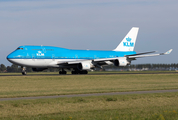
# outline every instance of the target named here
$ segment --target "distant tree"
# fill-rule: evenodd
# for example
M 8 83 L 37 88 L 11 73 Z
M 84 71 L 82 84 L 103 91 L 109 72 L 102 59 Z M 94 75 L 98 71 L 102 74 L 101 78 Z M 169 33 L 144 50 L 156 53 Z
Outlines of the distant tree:
M 12 70 L 10 66 L 7 66 L 7 72 L 12 72 Z
M 151 70 L 165 70 L 174 69 L 178 69 L 178 63 L 174 63 L 170 64 L 133 64 L 123 67 L 125 66 L 120 66 L 120 67 L 112 65 L 102 67 L 105 69 L 111 69 L 116 70 L 116 69 L 120 70 L 118 69 L 123 70 L 134 69 L 138 69 L 149 68 Z M 11 66 L 7 66 L 7 68 L 4 64 L 0 64 L 0 72 L 6 72 L 4 71 L 11 72 L 21 72 L 22 70 L 22 68 L 20 66 L 13 64 Z M 56 72 L 60 70 L 57 68 L 47 68 L 49 69 L 45 70 L 45 72 Z M 27 67 L 26 66 L 26 71 L 29 72 L 33 72 L 32 69 L 33 68 Z
M 28 67 L 26 67 L 26 71 L 29 72 L 33 72 L 32 68 Z M 21 72 L 21 67 L 20 70 Z
M 11 67 L 11 72 L 18 72 L 18 65 L 12 64 Z
M 3 64 L 1 64 L 0 67 L 0 72 L 4 72 L 6 70 L 6 66 Z

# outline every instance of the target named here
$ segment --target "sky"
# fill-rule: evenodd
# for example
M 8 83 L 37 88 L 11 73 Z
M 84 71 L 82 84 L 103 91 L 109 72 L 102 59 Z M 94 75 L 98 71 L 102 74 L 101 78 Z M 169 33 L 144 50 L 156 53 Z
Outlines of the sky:
M 14 51 L 18 46 L 25 45 L 35 45 L 54 46 L 72 49 L 80 49 L 103 50 L 114 50 L 132 27 L 139 27 L 139 31 L 134 51 L 135 49 L 136 53 L 152 51 L 156 50 L 161 53 L 173 48 L 173 52 L 169 55 L 143 58 L 139 58 L 131 64 L 158 63 L 164 63 L 169 64 L 178 62 L 177 52 L 178 38 L 178 0 L 105 0 L 59 0 L 1 0 L 0 3 L 0 64 L 11 65 L 11 63 L 6 60 L 7 55 Z

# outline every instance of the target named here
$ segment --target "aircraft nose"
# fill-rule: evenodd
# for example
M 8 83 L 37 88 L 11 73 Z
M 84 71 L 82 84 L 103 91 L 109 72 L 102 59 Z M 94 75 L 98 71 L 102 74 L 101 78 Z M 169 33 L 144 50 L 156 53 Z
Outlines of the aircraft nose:
M 15 53 L 13 52 L 9 54 L 6 58 L 9 62 L 14 63 L 14 61 Z
M 8 60 L 13 58 L 13 54 L 11 53 L 5 58 Z
M 13 57 L 11 53 L 7 56 L 7 58 L 6 59 L 10 62 L 12 63 L 13 62 L 12 59 Z

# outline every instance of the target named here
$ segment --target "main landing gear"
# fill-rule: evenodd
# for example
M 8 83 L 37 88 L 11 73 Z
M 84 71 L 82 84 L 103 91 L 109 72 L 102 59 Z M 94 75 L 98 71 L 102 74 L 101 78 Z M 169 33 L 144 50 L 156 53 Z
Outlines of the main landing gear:
M 59 71 L 59 74 L 67 74 L 67 72 L 65 71 Z
M 22 69 L 22 75 L 26 75 L 27 74 L 26 69 L 26 67 L 21 67 Z
M 78 70 L 71 71 L 71 74 L 88 74 L 88 71 L 86 70 L 78 71 L 80 70 Z M 63 75 L 67 74 L 67 73 L 63 68 L 62 71 L 59 71 L 59 74 Z
M 79 71 L 75 70 L 76 71 L 71 71 L 71 74 L 88 74 L 88 71 L 86 70 Z
M 63 69 L 61 70 L 63 71 L 59 71 L 59 74 L 63 74 L 63 75 L 68 73 Z

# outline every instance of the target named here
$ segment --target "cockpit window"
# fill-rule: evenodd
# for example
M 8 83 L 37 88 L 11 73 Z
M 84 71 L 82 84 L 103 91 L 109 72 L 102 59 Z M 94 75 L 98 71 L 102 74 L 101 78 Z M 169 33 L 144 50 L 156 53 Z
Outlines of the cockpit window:
M 22 48 L 18 48 L 15 50 L 20 50 L 18 49 L 23 50 L 23 48 Z

